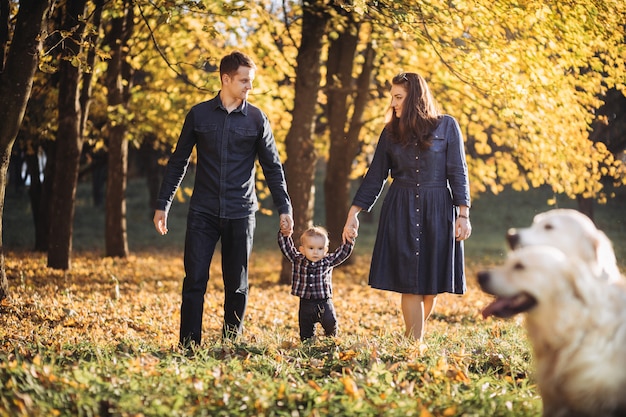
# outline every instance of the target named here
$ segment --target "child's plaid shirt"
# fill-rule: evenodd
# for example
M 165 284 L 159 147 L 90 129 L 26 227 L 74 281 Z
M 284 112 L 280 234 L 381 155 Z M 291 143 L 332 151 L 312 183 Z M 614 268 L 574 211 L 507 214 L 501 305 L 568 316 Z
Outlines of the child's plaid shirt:
M 354 245 L 351 241 L 341 245 L 333 252 L 329 254 L 319 261 L 313 262 L 309 261 L 304 255 L 297 250 L 291 236 L 285 237 L 279 231 L 278 236 L 278 243 L 282 252 L 290 261 L 292 265 L 292 287 L 291 294 L 306 299 L 324 299 L 332 297 L 332 271 L 334 267 L 342 263 L 351 255 Z

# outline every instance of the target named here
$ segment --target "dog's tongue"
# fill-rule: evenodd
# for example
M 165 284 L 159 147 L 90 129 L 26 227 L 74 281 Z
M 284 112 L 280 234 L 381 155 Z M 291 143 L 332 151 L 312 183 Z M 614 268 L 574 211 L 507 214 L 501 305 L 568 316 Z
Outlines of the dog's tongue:
M 516 314 L 526 311 L 531 308 L 536 304 L 536 300 L 527 294 L 519 294 L 512 297 L 500 297 L 496 299 L 483 310 L 482 313 L 483 317 L 486 318 L 492 315 L 502 318 L 508 318 Z
M 493 315 L 499 317 L 503 317 L 500 315 L 502 311 L 506 310 L 510 303 L 510 299 L 506 298 L 498 298 L 491 303 L 483 309 L 482 313 L 483 319 Z

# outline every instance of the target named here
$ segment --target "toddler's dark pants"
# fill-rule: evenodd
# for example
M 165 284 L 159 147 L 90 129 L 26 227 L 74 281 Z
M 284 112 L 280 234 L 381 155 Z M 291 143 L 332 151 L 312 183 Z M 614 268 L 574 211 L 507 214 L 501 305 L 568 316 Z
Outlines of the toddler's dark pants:
M 310 299 L 300 298 L 299 313 L 299 317 L 300 337 L 301 341 L 312 338 L 315 332 L 315 324 L 320 323 L 324 330 L 326 336 L 336 336 L 337 332 L 337 321 L 336 312 L 331 298 L 321 299 Z

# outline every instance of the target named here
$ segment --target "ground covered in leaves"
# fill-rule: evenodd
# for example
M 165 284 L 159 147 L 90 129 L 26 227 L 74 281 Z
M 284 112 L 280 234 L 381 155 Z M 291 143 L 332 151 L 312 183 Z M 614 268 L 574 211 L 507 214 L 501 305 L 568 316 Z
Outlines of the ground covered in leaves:
M 482 320 L 480 311 L 490 299 L 475 288 L 473 280 L 478 266 L 468 265 L 469 292 L 463 296 L 442 296 L 427 329 L 428 335 L 423 346 L 404 339 L 398 295 L 370 289 L 366 284 L 369 260 L 355 255 L 353 263 L 334 270 L 334 300 L 341 330 L 337 338 L 322 338 L 302 345 L 298 338 L 297 311 L 298 299 L 289 294 L 289 287 L 277 284 L 281 260 L 278 251 L 255 253 L 251 264 L 250 297 L 244 336 L 236 342 L 222 343 L 220 336 L 223 296 L 219 262 L 214 262 L 210 287 L 205 298 L 203 344 L 192 358 L 177 350 L 182 264 L 182 252 L 139 252 L 127 259 L 102 258 L 97 252 L 74 255 L 72 271 L 66 272 L 47 269 L 45 256 L 22 251 L 6 255 L 11 297 L 0 303 L 0 416 L 423 416 L 540 416 L 541 405 L 532 378 L 529 348 L 520 321 Z

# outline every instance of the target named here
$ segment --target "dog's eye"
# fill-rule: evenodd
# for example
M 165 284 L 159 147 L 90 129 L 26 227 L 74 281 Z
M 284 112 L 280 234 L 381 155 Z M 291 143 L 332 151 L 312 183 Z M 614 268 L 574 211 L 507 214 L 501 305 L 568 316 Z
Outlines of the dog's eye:
M 551 230 L 554 229 L 553 225 L 551 224 L 547 224 L 543 227 L 547 230 Z
M 523 270 L 524 268 L 524 266 L 522 262 L 517 262 L 513 265 L 513 269 L 516 270 Z

